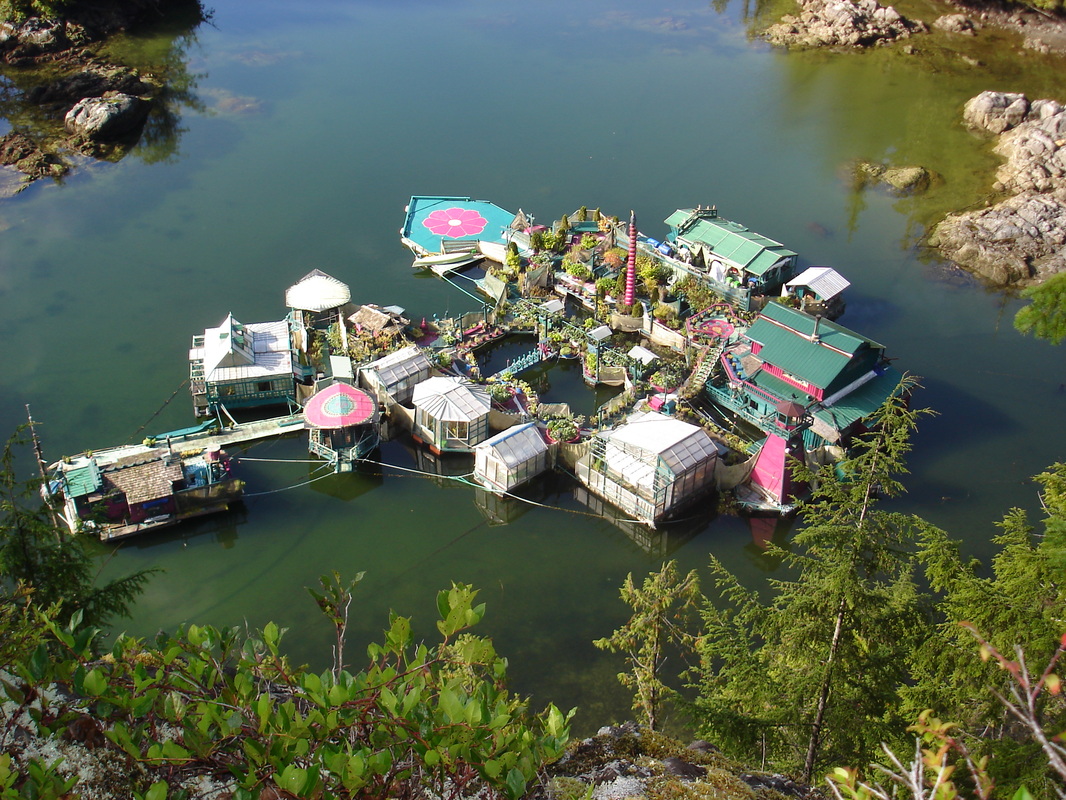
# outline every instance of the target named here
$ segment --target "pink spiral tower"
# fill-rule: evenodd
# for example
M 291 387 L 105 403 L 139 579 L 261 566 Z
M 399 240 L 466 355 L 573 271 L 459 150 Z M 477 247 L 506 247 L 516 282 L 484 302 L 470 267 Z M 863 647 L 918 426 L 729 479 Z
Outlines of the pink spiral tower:
M 635 300 L 636 247 L 637 239 L 637 229 L 635 223 L 635 212 L 631 210 L 631 214 L 629 226 L 629 242 L 626 285 L 624 299 L 624 305 L 631 307 Z

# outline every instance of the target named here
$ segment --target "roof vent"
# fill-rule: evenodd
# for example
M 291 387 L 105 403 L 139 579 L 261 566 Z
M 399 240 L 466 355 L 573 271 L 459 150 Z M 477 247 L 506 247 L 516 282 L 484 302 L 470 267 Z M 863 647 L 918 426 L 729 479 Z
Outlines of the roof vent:
M 809 340 L 813 343 L 817 343 L 820 341 L 819 330 L 820 323 L 822 316 L 817 314 L 815 317 L 814 327 Z

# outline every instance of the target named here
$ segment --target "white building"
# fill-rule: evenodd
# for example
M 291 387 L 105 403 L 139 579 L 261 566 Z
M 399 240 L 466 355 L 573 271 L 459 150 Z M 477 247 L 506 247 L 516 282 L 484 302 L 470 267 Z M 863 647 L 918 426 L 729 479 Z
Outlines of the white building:
M 529 422 L 501 432 L 475 446 L 475 478 L 490 490 L 507 492 L 547 470 L 550 465 L 550 449 L 535 422 Z
M 715 469 L 721 450 L 703 428 L 652 411 L 634 414 L 622 425 L 610 431 L 598 433 L 591 441 L 589 452 L 577 462 L 577 477 L 591 491 L 632 517 L 653 527 L 714 488 Z
M 439 376 L 430 378 L 417 384 L 413 391 L 413 402 L 415 413 L 413 435 L 418 441 L 427 444 L 433 452 L 453 451 L 458 452 L 469 452 L 479 443 L 489 438 L 489 414 L 491 403 L 488 391 L 459 377 Z

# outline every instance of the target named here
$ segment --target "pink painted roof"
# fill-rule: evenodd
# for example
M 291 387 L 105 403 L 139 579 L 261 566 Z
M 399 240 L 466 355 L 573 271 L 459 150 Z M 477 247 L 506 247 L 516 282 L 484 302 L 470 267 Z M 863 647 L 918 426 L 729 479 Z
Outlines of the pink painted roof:
M 336 383 L 312 395 L 304 410 L 307 423 L 315 428 L 334 429 L 365 423 L 374 417 L 376 409 L 375 402 L 366 392 L 343 383 Z

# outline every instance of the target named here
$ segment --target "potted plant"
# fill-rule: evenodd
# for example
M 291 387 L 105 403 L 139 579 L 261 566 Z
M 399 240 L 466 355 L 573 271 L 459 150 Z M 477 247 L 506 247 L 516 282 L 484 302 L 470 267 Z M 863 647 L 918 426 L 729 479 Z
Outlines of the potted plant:
M 577 441 L 580 437 L 580 425 L 583 420 L 580 416 L 564 416 L 547 420 L 547 429 L 549 438 L 555 442 L 569 443 Z

